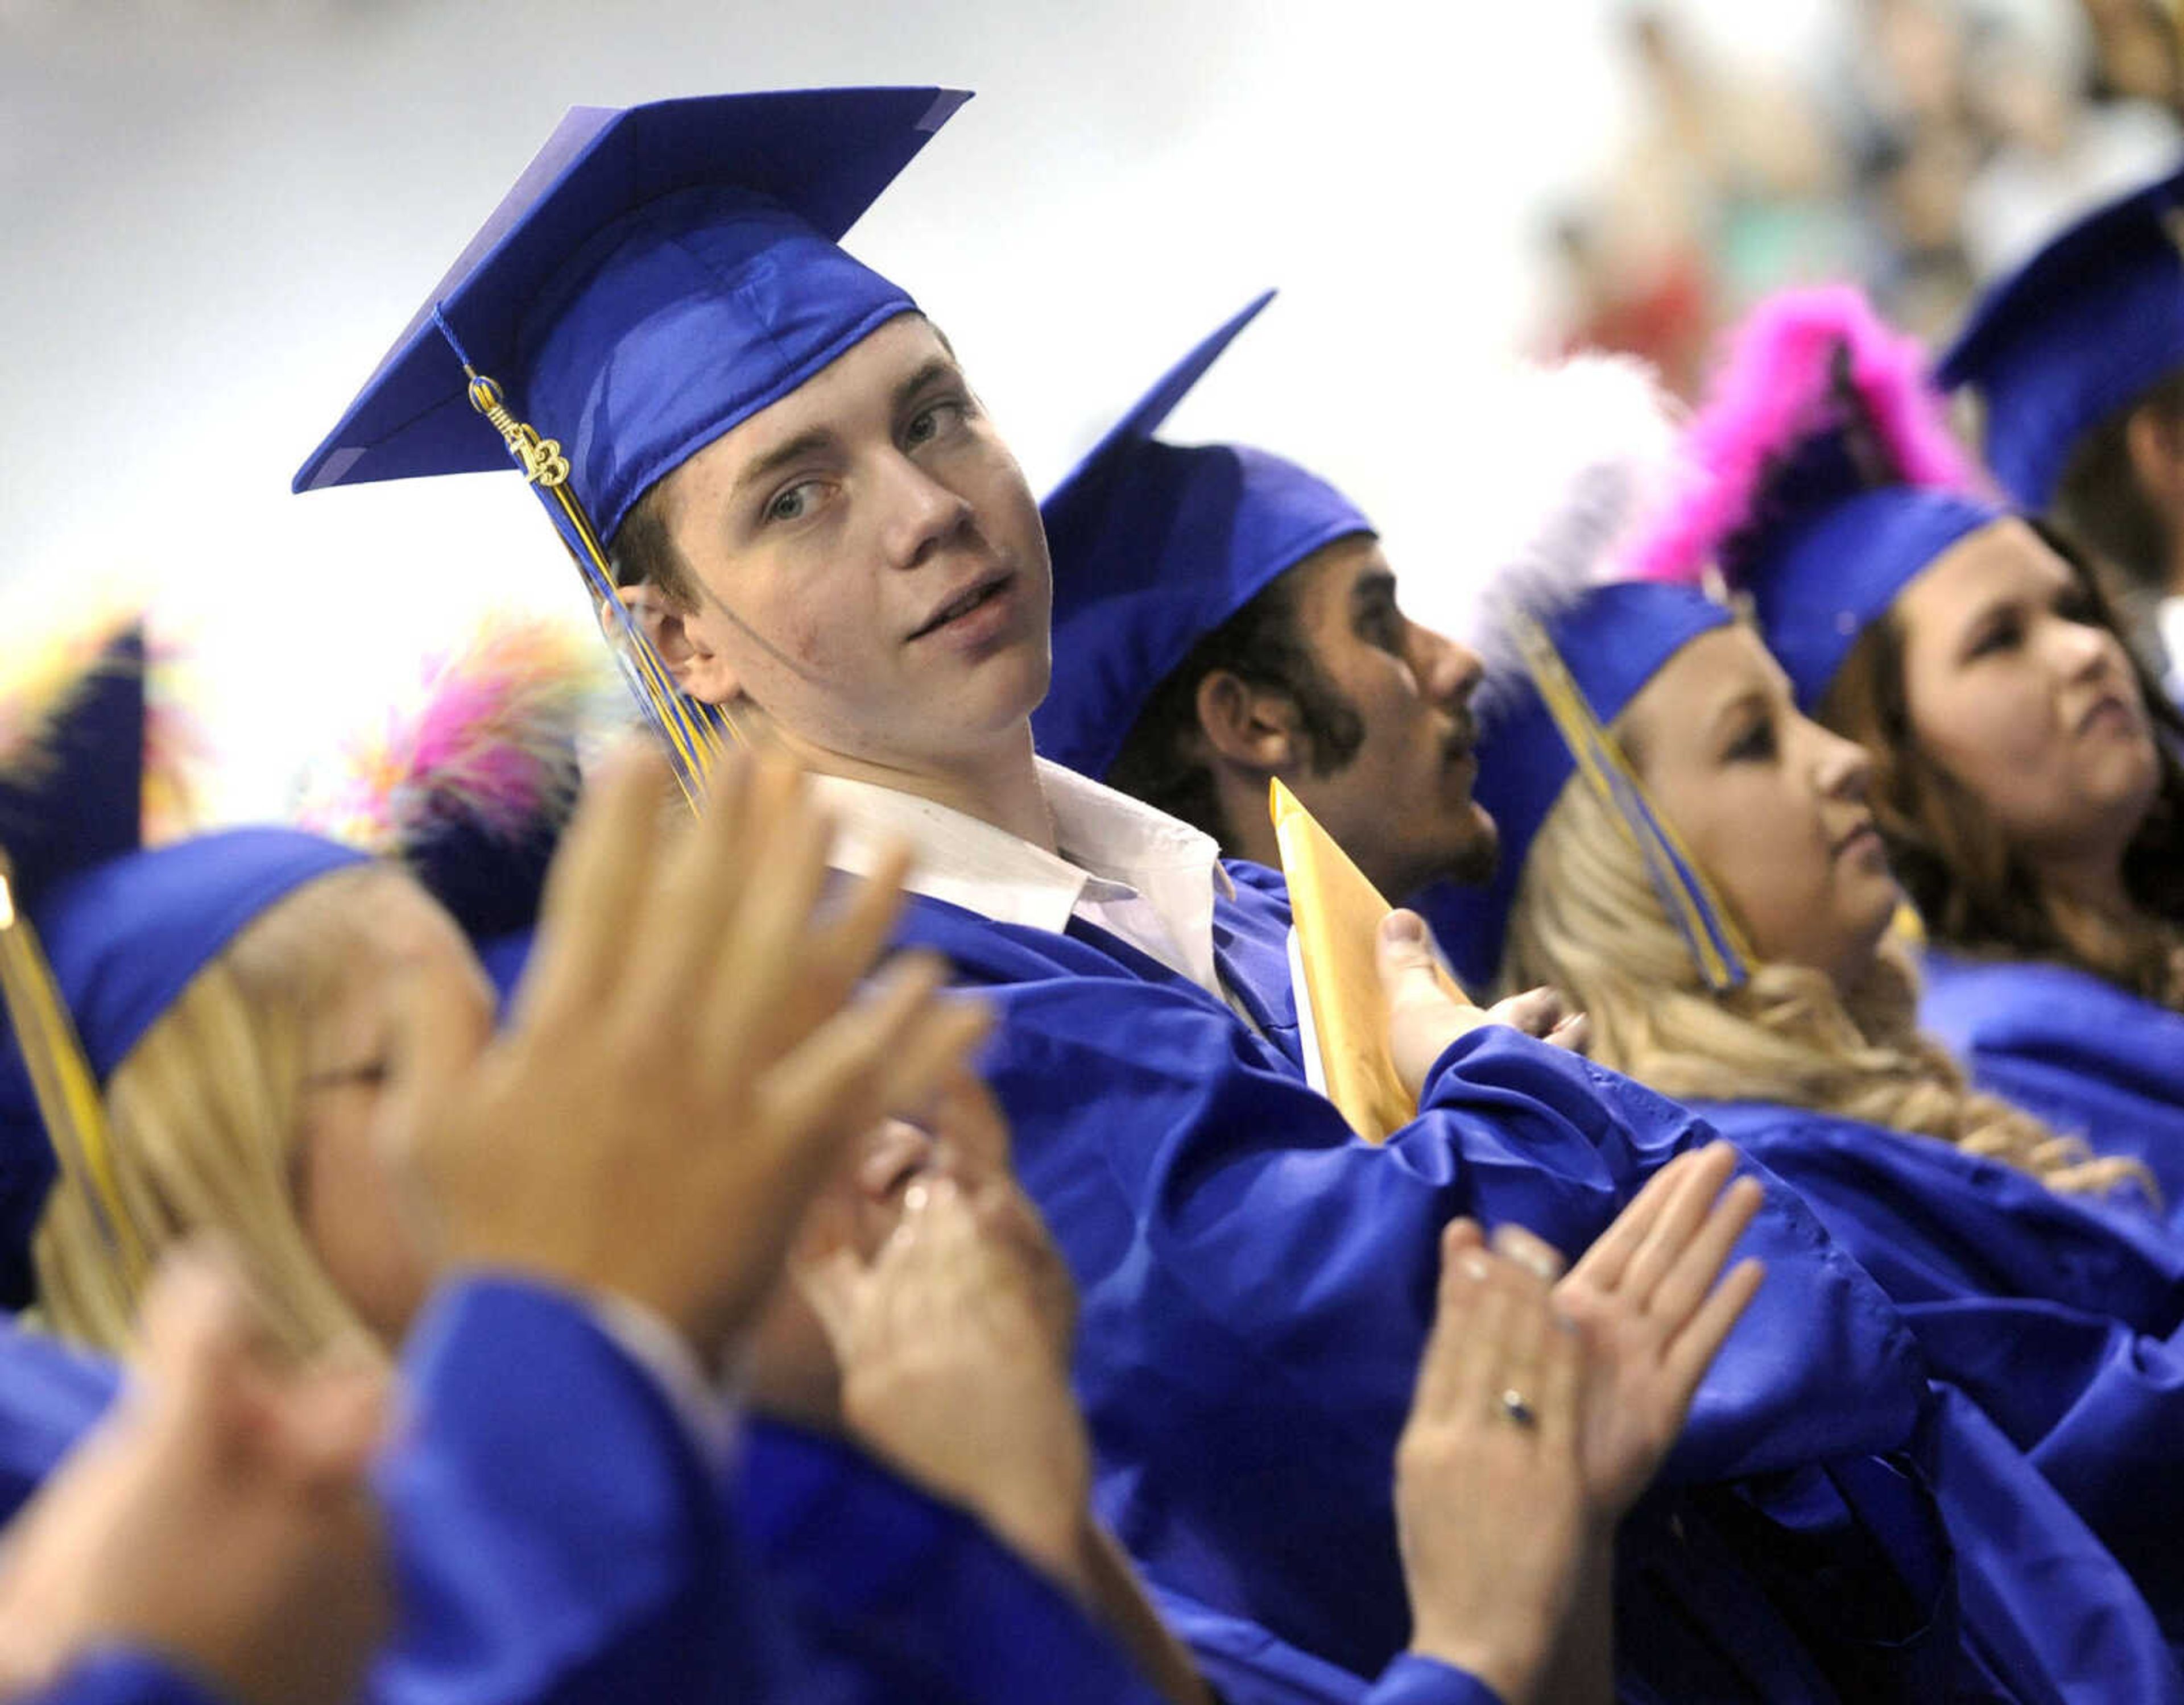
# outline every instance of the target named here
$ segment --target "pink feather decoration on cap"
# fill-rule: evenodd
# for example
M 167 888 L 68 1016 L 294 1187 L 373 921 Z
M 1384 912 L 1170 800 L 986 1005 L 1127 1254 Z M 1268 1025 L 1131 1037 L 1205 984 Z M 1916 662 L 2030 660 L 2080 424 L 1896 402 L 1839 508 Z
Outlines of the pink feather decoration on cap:
M 434 820 L 462 816 L 507 839 L 518 839 L 533 824 L 567 812 L 579 782 L 571 761 L 591 704 L 612 683 L 593 644 L 564 621 L 503 615 L 487 619 L 462 649 L 426 664 L 422 699 L 387 715 L 375 733 L 348 744 L 334 776 L 309 790 L 297 816 L 304 825 L 382 854 L 401 853 L 413 831 Z
M 1930 380 L 1930 360 L 1918 340 L 1888 326 L 1855 286 L 1836 285 L 1782 291 L 1760 303 L 1732 333 L 1703 406 L 1686 430 L 1681 446 L 1682 473 L 1628 560 L 1633 577 L 1693 583 L 1702 579 L 1724 546 L 1753 520 L 1771 475 L 1808 437 L 1845 425 L 1845 403 L 1853 403 L 1887 459 L 1896 482 L 1992 498 L 1995 488 L 1947 427 L 1942 398 Z M 1846 399 L 1837 384 L 1838 359 L 1846 363 L 1852 395 Z

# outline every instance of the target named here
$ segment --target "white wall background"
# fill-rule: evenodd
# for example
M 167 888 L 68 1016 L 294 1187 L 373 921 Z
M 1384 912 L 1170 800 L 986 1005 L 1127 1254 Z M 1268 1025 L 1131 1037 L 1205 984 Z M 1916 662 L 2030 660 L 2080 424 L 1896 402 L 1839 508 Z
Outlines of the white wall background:
M 979 92 L 849 239 L 850 248 L 911 288 L 948 330 L 1040 489 L 1180 350 L 1266 283 L 1284 294 L 1175 416 L 1172 436 L 1255 439 L 1324 471 L 1377 517 L 1402 572 L 1420 577 L 1454 562 L 1495 496 L 1493 388 L 1541 321 L 1536 224 L 1612 153 L 1631 117 L 1612 37 L 1617 0 L 1195 0 L 1161 6 L 1116 0 L 475 0 L 369 5 L 362 0 L 0 0 L 0 667 L 31 620 L 109 581 L 148 588 L 156 611 L 195 649 L 223 816 L 278 810 L 298 766 L 387 699 L 421 654 L 498 601 L 581 611 L 575 575 L 513 472 L 288 496 L 287 479 L 564 109 L 744 87 L 929 81 Z M 1762 59 L 1826 51 L 1841 8 L 1819 0 L 1688 0 L 1683 8 L 1718 47 Z

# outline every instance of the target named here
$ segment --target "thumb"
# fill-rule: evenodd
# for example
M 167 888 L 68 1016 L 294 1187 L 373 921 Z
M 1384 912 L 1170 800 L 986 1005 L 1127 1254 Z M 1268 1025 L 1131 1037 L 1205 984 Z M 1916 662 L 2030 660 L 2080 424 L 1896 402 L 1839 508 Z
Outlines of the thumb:
M 1423 918 L 1414 911 L 1400 908 L 1389 912 L 1379 926 L 1377 942 L 1377 963 L 1382 987 L 1391 1005 L 1423 995 L 1440 993 L 1435 976 L 1437 963 Z

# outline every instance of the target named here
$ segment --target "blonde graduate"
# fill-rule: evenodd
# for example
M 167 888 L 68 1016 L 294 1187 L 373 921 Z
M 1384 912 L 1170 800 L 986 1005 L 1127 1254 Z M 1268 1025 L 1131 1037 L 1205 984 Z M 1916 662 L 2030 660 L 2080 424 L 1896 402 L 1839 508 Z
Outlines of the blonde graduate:
M 1480 797 L 1501 823 L 1507 859 L 1497 899 L 1474 915 L 1512 987 L 1552 982 L 1590 1017 L 1594 1058 L 1685 1103 L 1797 1190 L 1825 1228 L 1889 1292 L 1921 1346 L 1944 1400 L 2028 1457 L 2068 1507 L 2029 1518 L 2021 1496 L 1972 1497 L 1952 1512 L 1966 1556 L 1995 1540 L 1990 1524 L 2035 1520 L 2052 1543 L 2106 1550 L 2164 1626 L 2184 1612 L 2184 1576 L 2157 1523 L 2184 1512 L 2184 1475 L 2160 1467 L 2184 1410 L 2184 1365 L 2169 1340 L 2184 1328 L 2184 1249 L 2147 1207 L 2150 1181 L 2135 1159 L 2103 1156 L 2000 1098 L 1970 1087 L 1947 1050 L 1918 1030 L 1912 963 L 1894 924 L 1902 902 L 1869 801 L 1873 766 L 1862 750 L 1800 713 L 1784 671 L 1731 611 L 1688 584 L 1597 583 L 1625 558 L 1626 529 L 1571 528 L 1565 513 L 1540 531 L 1563 554 L 1559 591 L 1535 560 L 1505 576 L 1489 606 L 1510 642 L 1487 638 L 1489 660 L 1510 660 L 1485 717 Z

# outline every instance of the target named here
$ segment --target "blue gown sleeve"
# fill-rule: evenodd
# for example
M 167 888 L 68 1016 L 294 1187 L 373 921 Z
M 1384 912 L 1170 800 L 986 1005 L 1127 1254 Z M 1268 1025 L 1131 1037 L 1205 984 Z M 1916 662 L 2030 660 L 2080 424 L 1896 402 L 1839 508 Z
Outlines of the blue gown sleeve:
M 1440 1232 L 1457 1214 L 1524 1223 L 1569 1252 L 1583 1250 L 1661 1164 L 1708 1135 L 1691 1116 L 1590 1062 L 1496 1026 L 1460 1038 L 1435 1067 L 1419 1118 L 1382 1148 L 1362 1144 L 1304 1080 L 1286 1001 L 1285 915 L 1227 907 L 1217 939 L 1229 982 L 1253 1006 L 1256 1034 L 1217 999 L 1084 927 L 1064 935 L 997 924 L 937 901 L 918 900 L 906 915 L 905 938 L 938 949 L 999 1008 L 1000 1022 L 983 1066 L 1013 1122 L 1018 1167 L 1070 1263 L 1084 1298 L 1076 1377 L 1098 1447 L 1100 1510 L 1150 1574 L 1357 1674 L 1379 1674 L 1409 1635 L 1390 1496 L 1394 1447 L 1407 1414 L 1438 1278 Z M 1830 1458 L 1906 1450 L 1928 1399 L 1918 1353 L 1892 1307 L 1787 1190 L 1763 1173 L 1767 1202 L 1745 1245 L 1773 1273 L 1703 1388 L 1671 1474 L 1681 1481 L 1806 1471 Z M 1909 1625 L 1875 1611 L 1872 1631 L 1909 1644 Z M 1915 1626 L 1943 1589 L 1920 1575 Z M 1907 1484 L 1908 1521 L 1925 1519 L 1925 1494 Z
M 410 1415 L 379 1476 L 397 1566 L 401 1635 L 372 1674 L 372 1697 L 390 1705 L 615 1701 L 651 1697 L 695 1702 L 782 1697 L 785 1658 L 733 1541 L 718 1479 L 666 1396 L 576 1301 L 517 1280 L 477 1278 L 440 1295 L 413 1334 L 404 1360 Z
M 747 1427 L 733 1485 L 756 1562 L 798 1632 L 808 1662 L 843 1697 L 898 1705 L 1158 1705 L 1159 1697 L 1125 1655 L 1067 1595 L 997 1540 L 972 1516 L 908 1483 L 845 1440 L 757 1417 Z
M 1751 1105 L 1718 1111 L 1724 1125 L 1797 1184 L 1836 1236 L 1895 1297 L 1937 1379 L 1963 1393 L 2034 1463 L 2136 1581 L 2174 1641 L 2184 1641 L 2184 1562 L 2173 1541 L 2184 1519 L 2184 1484 L 2173 1471 L 2176 1439 L 2184 1435 L 2184 1247 L 2159 1226 L 2129 1220 L 2049 1190 L 2035 1178 L 1937 1141 L 1794 1111 Z
M 1262 1627 L 1210 1609 L 1188 1596 L 1155 1587 L 1151 1597 L 1165 1620 L 1190 1649 L 1203 1678 L 1224 1705 L 1501 1705 L 1500 1696 L 1466 1671 L 1411 1652 L 1400 1653 L 1372 1682 L 1282 1642 Z
M 0 1325 L 0 1524 L 12 1518 L 82 1435 L 96 1424 L 120 1389 L 120 1373 L 110 1361 L 67 1348 L 43 1334 L 11 1325 Z
M 166 1661 L 142 1652 L 110 1647 L 93 1653 L 75 1665 L 58 1683 L 35 1694 L 22 1697 L 17 1705 L 224 1705 L 225 1697 Z
M 2026 1468 L 2024 1457 L 1976 1405 L 1953 1388 L 1940 1387 L 1935 1418 L 1936 1484 L 1954 1543 L 1967 1654 L 1978 1680 L 1959 1691 L 1985 1697 L 2061 1701 L 2184 1701 L 2184 1669 L 2150 1607 L 2113 1556 L 2058 1491 Z

